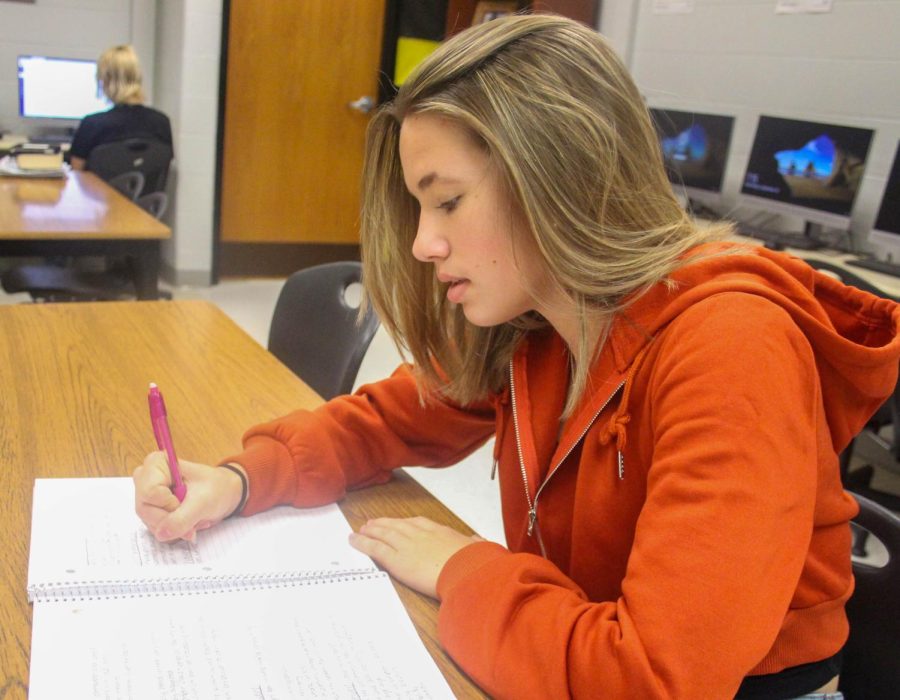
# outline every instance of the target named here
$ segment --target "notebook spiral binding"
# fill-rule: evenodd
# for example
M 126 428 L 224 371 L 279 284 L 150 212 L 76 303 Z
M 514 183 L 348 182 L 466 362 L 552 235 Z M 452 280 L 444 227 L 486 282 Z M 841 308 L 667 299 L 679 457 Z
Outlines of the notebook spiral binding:
M 141 597 L 163 597 L 208 594 L 307 586 L 387 577 L 386 573 L 368 568 L 342 571 L 311 571 L 245 574 L 198 575 L 166 578 L 89 580 L 76 583 L 60 583 L 38 584 L 29 590 L 31 599 L 37 602 L 76 602 Z

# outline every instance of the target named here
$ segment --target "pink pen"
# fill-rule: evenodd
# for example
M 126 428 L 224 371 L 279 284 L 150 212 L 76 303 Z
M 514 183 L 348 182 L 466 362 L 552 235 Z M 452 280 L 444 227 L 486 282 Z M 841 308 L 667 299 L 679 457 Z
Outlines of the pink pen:
M 165 404 L 161 393 L 155 383 L 150 383 L 148 398 L 151 421 L 158 448 L 166 453 L 167 459 L 172 480 L 172 491 L 180 502 L 184 500 L 186 493 L 186 486 L 182 479 L 168 424 Z

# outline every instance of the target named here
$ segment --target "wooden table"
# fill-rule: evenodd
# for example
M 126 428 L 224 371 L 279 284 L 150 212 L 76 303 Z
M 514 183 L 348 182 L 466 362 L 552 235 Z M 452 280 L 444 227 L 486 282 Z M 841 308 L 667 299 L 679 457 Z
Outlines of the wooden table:
M 27 693 L 31 612 L 26 590 L 33 481 L 37 477 L 128 475 L 155 446 L 148 420 L 146 394 L 150 380 L 163 386 L 180 455 L 187 459 L 210 463 L 239 450 L 242 431 L 254 423 L 280 416 L 295 408 L 317 406 L 322 399 L 214 306 L 202 301 L 176 302 L 121 302 L 0 306 L 0 534 L 0 699 L 24 699 Z M 349 494 L 340 506 L 354 529 L 375 515 L 405 516 L 422 514 L 466 532 L 472 531 L 408 476 L 399 473 L 390 483 Z M 485 697 L 439 648 L 436 637 L 437 603 L 395 582 L 396 587 L 425 644 L 458 697 Z
M 172 237 L 170 229 L 92 173 L 72 170 L 65 178 L 37 179 L 14 177 L 0 177 L 0 256 L 83 256 L 88 255 L 131 256 L 135 261 L 135 282 L 138 299 L 158 299 L 158 288 L 160 240 Z

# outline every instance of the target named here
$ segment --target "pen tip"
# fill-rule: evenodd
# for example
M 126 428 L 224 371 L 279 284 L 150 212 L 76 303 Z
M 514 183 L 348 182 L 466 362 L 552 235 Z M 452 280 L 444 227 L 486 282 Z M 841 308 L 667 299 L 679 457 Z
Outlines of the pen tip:
M 157 388 L 157 387 L 156 383 L 152 382 L 150 382 L 149 387 L 151 389 Z

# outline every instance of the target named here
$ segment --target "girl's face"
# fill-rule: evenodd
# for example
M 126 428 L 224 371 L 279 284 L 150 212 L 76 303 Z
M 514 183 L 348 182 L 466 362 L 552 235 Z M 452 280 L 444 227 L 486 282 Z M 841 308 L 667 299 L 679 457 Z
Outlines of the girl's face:
M 552 286 L 548 272 L 531 238 L 521 228 L 487 154 L 466 131 L 448 120 L 434 115 L 420 114 L 405 118 L 401 127 L 399 151 L 406 187 L 420 205 L 418 228 L 411 252 L 419 261 L 434 264 L 437 278 L 447 286 L 447 297 L 450 302 L 462 305 L 465 316 L 473 325 L 485 327 L 502 324 L 532 310 L 542 311 L 536 299 L 548 299 Z

